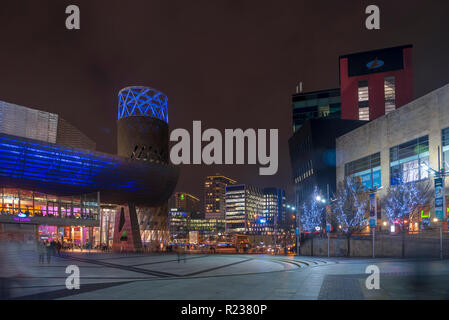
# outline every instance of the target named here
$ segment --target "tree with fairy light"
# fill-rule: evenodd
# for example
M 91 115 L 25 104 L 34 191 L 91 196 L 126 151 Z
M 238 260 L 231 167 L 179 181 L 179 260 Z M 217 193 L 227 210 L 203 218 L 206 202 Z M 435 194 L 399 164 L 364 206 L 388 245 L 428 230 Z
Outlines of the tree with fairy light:
M 395 185 L 390 186 L 387 194 L 382 201 L 382 206 L 390 223 L 398 226 L 402 232 L 402 256 L 405 257 L 405 234 L 410 224 L 419 220 L 419 209 L 423 207 L 430 202 L 432 196 L 430 183 L 429 180 L 419 181 L 406 181 L 401 176 Z
M 344 181 L 339 183 L 335 197 L 332 203 L 332 214 L 328 217 L 334 224 L 339 225 L 339 229 L 346 235 L 347 241 L 347 256 L 350 256 L 350 239 L 353 234 L 361 232 L 367 226 L 369 195 L 365 187 L 359 178 L 346 177 Z
M 324 213 L 324 209 L 321 203 L 316 201 L 317 197 L 321 195 L 317 187 L 315 186 L 313 194 L 311 198 L 306 201 L 304 201 L 301 207 L 300 214 L 300 224 L 303 232 L 311 233 L 311 255 L 313 255 L 313 237 L 314 233 L 317 229 L 317 227 L 321 227 L 323 225 Z

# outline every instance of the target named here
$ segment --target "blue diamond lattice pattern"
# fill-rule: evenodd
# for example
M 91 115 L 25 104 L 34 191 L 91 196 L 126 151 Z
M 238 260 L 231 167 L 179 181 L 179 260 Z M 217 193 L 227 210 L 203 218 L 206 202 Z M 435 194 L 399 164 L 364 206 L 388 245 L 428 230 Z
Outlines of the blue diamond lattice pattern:
M 119 97 L 118 120 L 125 117 L 136 116 L 146 116 L 159 119 L 168 123 L 168 99 L 166 95 L 154 89 L 146 87 L 127 87 L 119 91 Z

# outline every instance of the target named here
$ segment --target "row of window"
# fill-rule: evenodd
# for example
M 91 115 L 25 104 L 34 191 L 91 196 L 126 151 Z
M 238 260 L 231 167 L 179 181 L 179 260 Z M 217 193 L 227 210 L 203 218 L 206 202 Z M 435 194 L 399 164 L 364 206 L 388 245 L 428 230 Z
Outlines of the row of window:
M 358 82 L 358 98 L 359 116 L 359 120 L 363 120 L 366 121 L 370 120 L 369 115 L 370 108 L 369 105 L 369 85 L 368 80 L 362 80 Z M 385 114 L 388 114 L 396 109 L 396 99 L 395 76 L 384 77 L 384 88 L 385 110 Z
M 390 148 L 390 185 L 395 185 L 401 182 L 410 182 L 428 179 L 429 175 L 429 137 L 427 135 L 418 138 Z M 365 186 L 369 188 L 379 187 L 381 185 L 380 176 L 380 152 L 368 156 L 345 164 L 345 176 L 360 177 Z M 449 127 L 442 131 L 442 140 L 443 168 L 449 169 Z

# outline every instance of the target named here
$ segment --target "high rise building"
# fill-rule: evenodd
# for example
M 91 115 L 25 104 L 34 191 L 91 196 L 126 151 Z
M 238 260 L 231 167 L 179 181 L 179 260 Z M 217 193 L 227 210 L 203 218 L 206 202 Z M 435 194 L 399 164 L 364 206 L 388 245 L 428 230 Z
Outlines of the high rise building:
M 200 211 L 200 199 L 188 193 L 182 192 L 176 192 L 174 196 L 175 207 L 179 210 L 185 211 L 190 213 L 191 217 L 198 218 L 202 217 L 201 216 Z
M 284 229 L 286 224 L 286 200 L 285 191 L 281 189 L 275 188 L 264 188 L 263 192 L 264 194 L 264 213 L 266 220 L 266 227 L 265 231 L 268 233 L 277 232 Z
M 366 123 L 364 121 L 335 119 L 310 119 L 289 139 L 289 146 L 291 163 L 295 193 L 296 206 L 300 207 L 301 203 L 307 199 L 312 195 L 315 185 L 326 197 L 328 188 L 331 196 L 336 189 L 336 153 L 335 148 L 336 138 Z
M 226 232 L 231 233 L 261 234 L 264 232 L 267 221 L 264 211 L 264 196 L 263 191 L 256 187 L 247 185 L 231 185 L 226 187 L 226 213 L 225 217 L 226 223 Z
M 215 175 L 206 177 L 204 193 L 205 218 L 209 219 L 224 219 L 226 210 L 225 198 L 226 186 L 235 184 L 236 181 L 222 175 L 217 174 Z
M 341 115 L 340 90 L 339 88 L 335 89 L 331 89 L 311 92 L 303 93 L 297 93 L 292 95 L 293 119 L 293 131 L 296 132 L 308 119 L 327 118 L 335 118 L 339 119 Z
M 412 52 L 412 45 L 402 46 L 339 56 L 340 76 L 341 106 L 341 119 L 363 120 L 367 121 L 376 119 L 412 101 L 413 97 L 413 75 Z

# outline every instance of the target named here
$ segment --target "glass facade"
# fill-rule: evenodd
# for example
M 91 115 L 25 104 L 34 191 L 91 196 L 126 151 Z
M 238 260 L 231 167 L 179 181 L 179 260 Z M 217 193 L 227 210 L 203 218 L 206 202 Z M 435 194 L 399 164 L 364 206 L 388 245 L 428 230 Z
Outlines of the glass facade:
M 219 232 L 224 232 L 225 228 L 225 220 L 221 219 L 197 219 L 191 218 L 189 212 L 182 211 L 177 208 L 171 208 L 169 214 L 169 228 L 170 234 L 173 240 L 180 239 L 184 239 L 188 238 L 188 233 L 191 231 L 198 231 L 200 235 L 204 236 L 205 235 L 217 234 Z
M 449 168 L 449 128 L 446 128 L 442 130 L 442 167 L 446 170 L 448 170 Z
M 393 76 L 389 77 L 384 78 L 384 85 L 385 105 L 385 114 L 387 114 L 395 110 L 396 108 L 396 101 L 395 96 L 396 98 L 395 77 Z
M 358 81 L 358 98 L 359 116 L 359 120 L 363 120 L 368 121 L 369 119 L 369 95 L 368 80 Z
M 255 187 L 244 185 L 226 186 L 226 231 L 232 233 L 243 233 L 260 234 L 264 233 L 267 221 L 264 212 L 264 196 L 262 191 Z
M 409 182 L 423 180 L 429 177 L 428 169 L 429 163 L 429 144 L 428 135 L 415 139 L 394 147 L 390 148 L 390 185 L 397 185 L 400 181 Z
M 245 185 L 239 185 L 237 186 L 230 186 L 226 187 L 226 214 L 225 218 L 226 222 L 226 232 L 243 232 L 247 231 L 246 225 L 245 202 Z
M 360 177 L 363 184 L 366 188 L 379 188 L 381 185 L 381 168 L 380 153 L 376 153 L 365 157 L 345 164 L 345 176 L 356 177 Z
M 296 132 L 308 119 L 325 118 L 341 118 L 341 110 L 340 89 L 331 89 L 329 90 L 325 90 L 307 93 L 300 93 L 293 95 L 292 99 L 293 109 L 293 131 Z
M 97 193 L 85 195 L 68 197 L 59 197 L 32 191 L 15 188 L 0 188 L 0 193 L 1 215 L 12 215 L 25 218 L 38 217 L 63 218 L 82 219 L 98 220 L 99 216 L 99 209 Z
M 265 231 L 268 234 L 284 228 L 286 221 L 286 212 L 285 205 L 286 199 L 284 190 L 279 189 L 275 188 L 264 188 L 264 212 L 266 220 Z

